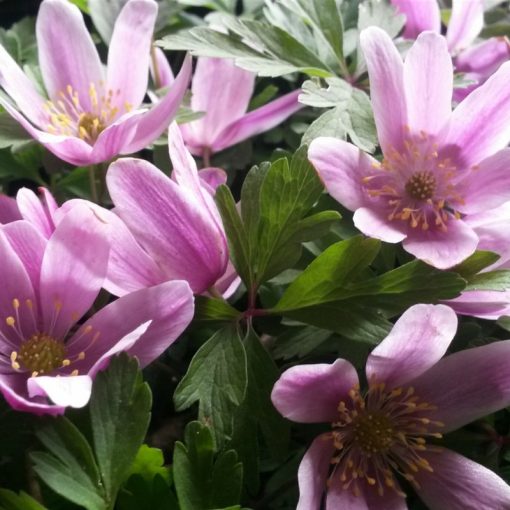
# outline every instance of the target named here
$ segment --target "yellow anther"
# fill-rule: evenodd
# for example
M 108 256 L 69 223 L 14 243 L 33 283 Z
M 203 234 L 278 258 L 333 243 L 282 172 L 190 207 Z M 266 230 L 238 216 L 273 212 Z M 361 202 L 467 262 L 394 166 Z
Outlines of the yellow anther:
M 10 316 L 6 318 L 6 324 L 11 327 L 13 327 L 14 326 L 16 322 L 14 318 L 15 317 Z

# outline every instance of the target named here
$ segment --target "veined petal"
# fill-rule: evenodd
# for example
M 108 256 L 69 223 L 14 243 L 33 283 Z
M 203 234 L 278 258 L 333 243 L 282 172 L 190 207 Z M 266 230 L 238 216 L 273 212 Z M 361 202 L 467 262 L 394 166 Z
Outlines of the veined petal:
M 419 304 L 411 307 L 396 322 L 388 336 L 372 351 L 368 358 L 366 366 L 366 374 L 369 381 L 373 379 L 379 382 L 383 382 L 390 388 L 404 385 L 424 372 L 437 363 L 444 355 L 455 335 L 458 322 L 455 312 L 446 305 L 433 305 Z
M 444 37 L 436 33 L 428 32 L 420 35 L 407 54 L 404 65 L 404 83 L 408 122 L 412 131 L 418 133 L 424 131 L 429 134 L 434 135 L 438 133 L 448 121 L 452 112 L 453 70 L 452 63 Z
M 299 495 L 299 499 L 296 510 L 306 510 L 319 509 L 321 504 L 323 494 L 325 493 L 327 486 L 327 480 L 331 459 L 336 451 L 330 434 L 322 434 L 316 438 L 306 452 L 300 464 L 298 472 Z
M 10 222 L 22 219 L 16 200 L 14 198 L 4 195 L 0 195 L 0 224 L 6 224 Z
M 129 0 L 122 9 L 116 21 L 109 47 L 107 73 L 107 83 L 110 90 L 121 92 L 116 98 L 120 105 L 128 104 L 134 108 L 138 108 L 147 92 L 151 44 L 158 7 L 156 2 L 152 0 Z
M 155 56 L 154 62 L 151 58 L 150 65 L 150 70 L 154 84 L 158 88 L 168 87 L 172 85 L 175 79 L 173 72 L 167 59 L 162 49 L 157 47 L 153 49 Z
M 14 101 L 18 107 L 29 120 L 42 128 L 48 121 L 48 117 L 45 113 L 42 107 L 46 99 L 42 97 L 36 89 L 34 85 L 6 50 L 0 44 L 0 85 L 5 91 Z
M 475 420 L 508 406 L 510 402 L 510 340 L 495 342 L 485 346 L 473 348 L 457 352 L 444 358 L 422 375 L 412 382 L 416 394 L 424 401 L 430 402 L 439 408 L 431 414 L 433 418 L 441 421 L 446 425 L 441 431 L 448 432 L 461 427 Z
M 145 148 L 161 135 L 171 122 L 177 113 L 188 86 L 191 75 L 191 56 L 187 55 L 180 70 L 172 86 L 165 96 L 154 106 L 138 118 L 136 124 L 136 130 L 132 138 L 125 143 L 120 152 L 122 154 L 130 154 L 136 152 Z
M 39 54 L 39 63 L 42 75 L 48 94 L 52 100 L 61 100 L 59 92 L 66 92 L 69 85 L 79 94 L 80 103 L 86 111 L 91 109 L 91 99 L 89 93 L 90 83 L 98 84 L 103 78 L 103 71 L 99 56 L 86 26 L 82 15 L 78 7 L 65 0 L 44 0 L 40 7 L 36 24 L 36 30 Z
M 304 107 L 297 99 L 302 90 L 296 90 L 247 113 L 227 126 L 224 130 L 218 133 L 215 139 L 210 146 L 214 152 L 218 152 L 243 141 L 251 137 L 269 130 L 277 126 L 290 116 Z
M 392 489 L 386 490 L 381 497 L 374 488 L 367 486 L 365 490 L 358 496 L 354 495 L 352 491 L 343 489 L 340 480 L 333 479 L 327 494 L 326 503 L 326 510 L 336 510 L 340 509 L 357 510 L 407 510 L 407 506 L 405 498 L 399 495 Z M 397 485 L 396 490 L 402 490 Z
M 353 145 L 345 141 L 330 137 L 319 137 L 311 142 L 308 152 L 308 158 L 317 171 L 329 194 L 344 206 L 351 210 L 355 210 L 367 204 L 368 199 L 362 185 L 362 179 L 374 170 L 373 165 L 378 164 L 376 160 Z
M 36 227 L 37 229 L 44 237 L 49 238 L 54 230 L 55 226 L 52 219 L 47 212 L 41 201 L 33 191 L 27 188 L 21 188 L 18 192 L 16 198 L 19 209 L 22 217 Z
M 398 243 L 407 238 L 407 230 L 406 225 L 398 222 L 387 220 L 388 213 L 384 211 L 373 208 L 365 207 L 361 207 L 355 211 L 353 218 L 354 224 L 361 232 L 368 236 L 390 243 Z
M 402 59 L 389 35 L 379 27 L 370 27 L 360 32 L 360 42 L 367 64 L 370 82 L 371 98 L 379 140 L 383 153 L 389 152 L 392 148 L 398 151 L 402 148 L 407 122 L 406 104 L 404 95 L 403 68 Z
M 473 73 L 478 76 L 483 81 L 491 75 L 506 61 L 510 59 L 510 42 L 507 37 L 492 37 L 459 53 L 455 59 L 455 67 L 458 72 Z
M 49 240 L 43 259 L 41 271 L 40 299 L 46 333 L 57 338 L 64 338 L 71 326 L 77 322 L 92 305 L 103 284 L 107 269 L 109 249 L 106 227 L 88 207 L 77 206 L 66 214 Z
M 398 11 L 406 16 L 406 22 L 403 36 L 408 39 L 416 39 L 421 32 L 429 30 L 439 34 L 441 29 L 440 9 L 436 0 L 391 0 L 392 4 L 397 7 Z
M 124 220 L 137 240 L 163 270 L 168 279 L 183 279 L 188 281 L 195 292 L 202 293 L 219 278 L 225 271 L 228 260 L 228 254 L 224 232 L 218 228 L 216 221 L 204 206 L 202 200 L 185 187 L 179 186 L 151 164 L 142 160 L 124 158 L 110 165 L 107 175 L 107 184 L 118 214 Z
M 452 0 L 452 8 L 451 15 L 446 36 L 450 52 L 455 53 L 469 46 L 476 38 L 483 28 L 484 20 L 484 15 L 483 0 Z
M 444 149 L 448 149 L 463 168 L 467 169 L 505 147 L 510 140 L 510 88 L 508 84 L 510 80 L 510 61 L 500 67 L 485 83 L 472 92 L 454 109 L 449 125 L 445 127 L 444 133 L 438 137 Z
M 347 360 L 339 359 L 331 364 L 298 365 L 290 368 L 283 373 L 275 384 L 271 396 L 273 404 L 284 417 L 296 422 L 305 423 L 333 422 L 338 419 L 338 406 L 340 402 L 348 398 L 348 393 L 358 382 L 356 370 Z
M 470 226 L 462 221 L 452 218 L 448 221 L 446 233 L 438 229 L 425 231 L 417 229 L 408 229 L 408 234 L 403 243 L 404 249 L 418 258 L 431 265 L 439 269 L 447 269 L 461 262 L 474 253 L 478 244 L 478 237 Z
M 27 388 L 30 397 L 40 396 L 49 398 L 56 406 L 66 407 L 81 408 L 87 404 L 90 398 L 92 389 L 92 380 L 88 375 L 78 376 L 62 376 L 58 377 L 42 376 L 32 377 L 27 380 Z
M 430 510 L 503 510 L 510 507 L 510 486 L 494 472 L 479 464 L 465 457 L 447 449 L 434 449 L 420 454 L 428 460 L 435 472 L 431 473 L 425 470 L 420 470 L 416 473 L 415 477 L 421 487 L 417 492 Z
M 488 320 L 496 320 L 505 315 L 510 315 L 510 291 L 483 291 L 465 291 L 459 297 L 447 301 L 446 304 L 455 310 L 456 313 L 464 315 L 472 316 Z
M 216 167 L 208 167 L 200 170 L 198 174 L 202 187 L 204 187 L 210 195 L 214 197 L 217 188 L 222 184 L 226 184 L 227 180 L 227 173 L 223 169 Z

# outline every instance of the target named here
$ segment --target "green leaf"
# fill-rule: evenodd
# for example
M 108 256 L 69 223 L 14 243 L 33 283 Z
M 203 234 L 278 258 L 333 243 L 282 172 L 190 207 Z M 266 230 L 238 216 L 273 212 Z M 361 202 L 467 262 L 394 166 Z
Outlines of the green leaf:
M 272 351 L 275 358 L 286 360 L 296 357 L 302 358 L 307 355 L 324 342 L 332 335 L 331 331 L 326 330 L 310 326 L 304 327 L 287 327 L 283 333 L 277 337 L 275 345 Z
M 110 506 L 114 502 L 119 488 L 128 475 L 132 464 L 143 442 L 150 419 L 150 413 L 152 400 L 150 390 L 147 384 L 143 382 L 137 361 L 123 353 L 111 360 L 108 370 L 98 373 L 95 379 L 90 404 L 90 411 L 94 448 L 102 480 Z
M 199 416 L 200 420 L 211 425 L 216 443 L 219 448 L 232 432 L 232 415 L 234 410 L 242 401 L 246 392 L 247 377 L 246 354 L 236 327 L 231 325 L 218 331 L 197 351 L 190 364 L 187 372 L 177 387 L 174 396 L 174 402 L 178 411 L 188 408 L 196 402 L 199 402 Z
M 70 0 L 71 2 L 72 3 L 76 5 L 80 10 L 86 14 L 89 14 L 88 1 L 89 0 Z
M 465 291 L 483 290 L 496 291 L 508 291 L 510 288 L 510 270 L 500 269 L 502 270 L 497 270 L 488 272 L 480 273 L 468 279 L 468 284 Z
M 276 410 L 272 404 L 270 396 L 274 385 L 280 374 L 278 369 L 271 357 L 262 345 L 259 338 L 250 327 L 244 343 L 246 351 L 248 372 L 248 382 L 245 399 L 236 412 L 234 421 L 235 427 L 232 442 L 228 445 L 236 449 L 244 466 L 245 482 L 251 493 L 256 494 L 259 488 L 258 471 L 258 429 L 261 432 L 268 450 L 272 453 L 273 458 L 281 461 L 285 456 L 289 438 L 289 425 Z
M 16 120 L 14 120 L 7 112 L 0 112 L 0 149 L 2 149 L 13 146 L 15 148 L 25 144 L 32 139 Z
M 215 298 L 211 298 L 204 296 L 195 296 L 195 320 L 204 321 L 213 321 L 232 322 L 238 320 L 241 316 L 241 312 L 232 307 L 228 302 L 222 299 Z
M 35 471 L 44 482 L 58 494 L 69 500 L 90 510 L 104 510 L 107 506 L 106 498 L 103 491 L 99 471 L 90 446 L 86 439 L 76 427 L 66 418 L 62 417 L 51 421 L 38 430 L 37 437 L 50 453 L 44 452 L 35 452 L 31 454 Z
M 147 480 L 152 480 L 157 475 L 161 476 L 165 481 L 170 481 L 171 477 L 168 468 L 164 466 L 164 458 L 162 450 L 150 447 L 144 443 L 138 451 L 129 471 L 129 476 L 136 475 L 134 474 L 140 475 Z
M 187 425 L 185 432 L 185 444 L 177 441 L 174 452 L 174 478 L 180 506 L 182 510 L 208 510 L 231 507 L 239 502 L 242 482 L 242 464 L 238 462 L 236 452 L 232 450 L 216 454 L 215 443 L 209 428 L 198 422 L 192 422 Z
M 0 489 L 0 510 L 48 510 L 40 504 L 30 496 L 23 491 L 18 494 L 9 490 L 5 489 Z
M 481 271 L 499 260 L 500 256 L 494 252 L 477 250 L 476 252 L 461 263 L 451 269 L 451 271 L 455 272 L 467 279 L 471 278 Z

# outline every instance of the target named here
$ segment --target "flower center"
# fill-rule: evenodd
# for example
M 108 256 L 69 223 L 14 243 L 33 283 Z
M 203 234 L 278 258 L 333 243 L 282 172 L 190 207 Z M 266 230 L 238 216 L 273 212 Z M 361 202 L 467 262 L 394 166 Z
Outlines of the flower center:
M 133 106 L 127 102 L 123 105 L 119 105 L 120 90 L 114 91 L 110 89 L 106 90 L 104 83 L 100 81 L 98 89 L 94 83 L 90 84 L 88 92 L 87 105 L 83 104 L 83 100 L 75 89 L 69 84 L 64 91 L 58 92 L 59 99 L 45 102 L 43 106 L 48 114 L 48 123 L 47 130 L 51 133 L 79 137 L 91 145 L 96 141 L 100 133 L 122 113 L 129 112 Z
M 33 335 L 27 340 L 21 343 L 18 354 L 14 361 L 18 362 L 20 367 L 40 375 L 49 374 L 62 366 L 66 355 L 66 349 L 63 343 L 43 333 L 38 333 Z
M 340 483 L 344 490 L 350 490 L 356 495 L 361 494 L 361 483 L 374 487 L 381 497 L 388 488 L 405 497 L 399 488 L 396 478 L 397 473 L 419 489 L 419 485 L 414 476 L 419 470 L 434 471 L 422 454 L 430 448 L 426 438 L 442 438 L 438 430 L 445 425 L 430 416 L 437 408 L 416 396 L 412 387 L 387 390 L 385 384 L 371 381 L 368 391 L 362 395 L 358 386 L 349 391 L 349 401 L 338 403 L 339 420 L 332 424 L 331 436 L 336 450 L 331 462 L 333 467 L 327 484 Z
M 405 140 L 401 151 L 392 149 L 385 153 L 383 163 L 374 163 L 374 172 L 363 177 L 361 183 L 369 197 L 378 201 L 380 206 L 387 211 L 387 220 L 407 222 L 413 228 L 419 228 L 423 230 L 436 229 L 446 232 L 448 228 L 448 221 L 453 218 L 460 219 L 460 214 L 455 208 L 465 203 L 455 183 L 457 169 L 450 158 L 441 158 L 437 151 L 438 147 L 424 131 L 418 136 L 411 136 Z

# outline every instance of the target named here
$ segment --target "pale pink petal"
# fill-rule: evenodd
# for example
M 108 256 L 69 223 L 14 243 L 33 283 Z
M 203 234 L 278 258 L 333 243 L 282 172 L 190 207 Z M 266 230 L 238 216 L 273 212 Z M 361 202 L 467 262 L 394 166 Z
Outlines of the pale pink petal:
M 206 189 L 209 194 L 214 197 L 217 188 L 222 184 L 226 184 L 227 180 L 227 173 L 223 169 L 215 167 L 207 167 L 209 168 L 204 168 L 199 171 L 198 175 L 201 181 L 201 185 Z
M 33 191 L 27 188 L 21 188 L 18 192 L 16 196 L 17 203 L 22 217 L 36 227 L 37 229 L 44 237 L 49 238 L 54 230 L 55 226 L 51 218 L 47 213 L 46 209 L 41 202 L 41 201 Z
M 86 111 L 91 109 L 91 99 L 89 93 L 90 84 L 94 83 L 96 87 L 103 78 L 103 69 L 96 49 L 84 22 L 83 16 L 77 6 L 65 0 L 43 0 L 38 13 L 36 27 L 39 55 L 39 62 L 43 79 L 48 93 L 51 99 L 60 100 L 59 92 L 66 92 L 69 85 L 79 94 L 80 103 Z
M 333 479 L 327 494 L 326 503 L 326 510 L 337 510 L 341 509 L 350 510 L 407 510 L 406 500 L 391 489 L 386 489 L 381 497 L 376 488 L 365 485 L 361 481 L 362 493 L 358 496 L 354 495 L 352 490 L 344 490 L 341 483 L 338 479 L 340 475 L 337 475 L 337 479 Z M 397 485 L 396 489 L 402 490 Z
M 390 37 L 386 32 L 377 27 L 369 27 L 360 33 L 360 42 L 367 64 L 370 82 L 371 98 L 379 140 L 383 153 L 390 152 L 392 148 L 400 151 L 405 135 L 405 127 L 408 123 L 404 93 L 403 74 L 403 64 L 402 59 Z
M 388 336 L 372 351 L 368 358 L 366 366 L 366 374 L 369 381 L 373 379 L 378 382 L 384 382 L 388 387 L 393 388 L 407 383 L 427 370 L 439 361 L 444 355 L 455 335 L 458 322 L 455 312 L 446 305 L 433 305 L 419 304 L 411 307 L 396 322 Z
M 467 168 L 478 163 L 506 146 L 510 140 L 510 88 L 508 84 L 510 80 L 510 63 L 506 62 L 486 82 L 468 95 L 453 111 L 450 124 L 445 127 L 444 134 L 439 136 L 442 147 L 449 150 L 462 168 Z
M 46 333 L 62 339 L 73 324 L 77 322 L 92 305 L 103 284 L 107 270 L 109 246 L 105 224 L 87 207 L 76 206 L 66 214 L 49 240 L 43 259 L 41 271 L 40 296 L 45 328 L 50 329 Z
M 322 434 L 316 438 L 306 452 L 300 464 L 298 472 L 299 495 L 299 499 L 296 510 L 319 510 L 321 507 L 321 502 L 327 487 L 327 479 L 332 457 L 334 456 L 335 448 L 330 434 Z
M 49 190 L 43 187 L 39 187 L 38 189 L 40 196 L 41 201 L 42 201 L 47 213 L 50 218 L 53 218 L 53 216 L 59 207 L 53 196 Z
M 225 59 L 198 57 L 192 84 L 192 94 L 191 107 L 193 111 L 206 113 L 203 117 L 182 126 L 186 141 L 191 145 L 201 147 L 212 147 L 220 133 L 229 125 L 245 114 L 254 88 L 255 74 L 235 66 L 232 60 Z
M 495 342 L 485 346 L 473 348 L 457 352 L 444 358 L 433 367 L 413 381 L 412 385 L 415 389 L 415 393 L 423 400 L 437 406 L 437 410 L 430 414 L 432 418 L 442 421 L 445 425 L 440 432 L 449 432 L 510 405 L 510 340 Z
M 193 294 L 186 281 L 172 281 L 133 292 L 116 300 L 103 308 L 87 321 L 69 342 L 69 356 L 85 351 L 85 360 L 74 363 L 72 367 L 84 372 L 94 374 L 96 370 L 101 368 L 105 359 L 104 354 L 125 350 L 131 355 L 137 357 L 142 367 L 147 365 L 159 356 L 173 343 L 189 324 L 193 316 L 194 310 Z M 97 340 L 93 341 L 94 335 L 98 335 Z
M 408 229 L 405 224 L 395 221 L 388 220 L 388 213 L 384 211 L 363 207 L 356 210 L 353 216 L 354 225 L 363 233 L 368 236 L 390 243 L 399 243 L 406 238 Z
M 77 376 L 61 376 L 57 377 L 45 376 L 30 377 L 27 381 L 28 394 L 32 398 L 36 396 L 48 397 L 56 406 L 66 407 L 81 408 L 87 404 L 90 398 L 92 389 L 92 379 L 87 375 Z
M 172 85 L 175 79 L 173 72 L 163 50 L 160 48 L 154 48 L 155 56 L 155 66 L 153 61 L 151 58 L 150 65 L 150 71 L 156 88 L 168 87 Z
M 450 52 L 455 53 L 471 45 L 483 28 L 484 22 L 484 11 L 483 0 L 452 0 L 452 8 L 451 15 L 446 36 Z
M 415 476 L 421 487 L 417 492 L 430 510 L 505 510 L 510 508 L 510 486 L 494 472 L 479 464 L 465 457 L 447 449 L 432 450 L 423 453 L 435 472 L 431 473 L 421 469 Z
M 4 195 L 0 195 L 0 224 L 4 224 L 21 219 L 22 219 L 16 200 L 14 198 Z
M 408 39 L 415 39 L 421 32 L 430 30 L 436 33 L 440 33 L 441 26 L 440 11 L 437 0 L 391 0 L 392 4 L 397 7 L 398 11 L 406 16 L 405 31 L 404 29 L 403 36 Z
M 241 280 L 236 271 L 231 261 L 229 260 L 226 271 L 225 271 L 224 275 L 217 280 L 214 285 L 215 289 L 222 295 L 225 300 L 232 296 L 241 284 Z
M 204 207 L 201 199 L 185 187 L 179 186 L 147 161 L 126 158 L 117 161 L 111 165 L 107 174 L 107 184 L 118 214 L 125 222 L 137 240 L 162 269 L 169 279 L 183 279 L 188 281 L 195 292 L 201 293 L 211 286 L 225 271 L 228 260 L 228 253 L 223 230 L 219 230 L 216 221 Z
M 191 56 L 188 55 L 184 61 L 180 71 L 170 89 L 163 98 L 161 98 L 157 104 L 137 118 L 136 127 L 136 131 L 133 137 L 124 144 L 120 153 L 123 154 L 130 154 L 136 152 L 145 148 L 160 136 L 169 125 L 177 113 L 187 89 L 191 75 Z
M 222 131 L 217 134 L 215 139 L 209 147 L 215 152 L 218 152 L 243 141 L 251 137 L 269 130 L 277 126 L 290 116 L 304 107 L 297 99 L 301 91 L 300 89 L 287 94 L 256 109 L 244 115 L 230 124 Z
M 25 376 L 17 374 L 0 374 L 0 391 L 9 405 L 15 410 L 27 412 L 38 415 L 61 415 L 65 412 L 65 407 L 48 404 L 46 399 L 38 397 L 31 399 L 28 397 L 26 380 Z
M 428 32 L 420 35 L 407 54 L 404 65 L 404 82 L 408 120 L 411 131 L 418 133 L 422 131 L 435 136 L 448 121 L 452 112 L 453 70 L 452 62 L 447 48 L 445 38 L 437 34 Z
M 338 406 L 340 402 L 348 398 L 348 393 L 358 382 L 356 370 L 347 360 L 337 359 L 333 364 L 326 364 L 298 365 L 290 368 L 283 373 L 275 384 L 271 396 L 273 404 L 284 417 L 297 422 L 306 423 L 333 422 L 338 419 Z
M 29 222 L 20 220 L 5 225 L 2 229 L 12 247 L 22 262 L 27 273 L 30 278 L 35 294 L 38 295 L 40 279 L 40 274 L 43 256 L 47 245 L 47 241 L 39 231 Z
M 132 108 L 138 108 L 147 92 L 151 44 L 158 7 L 156 2 L 152 0 L 130 0 L 124 6 L 116 20 L 109 46 L 107 72 L 107 87 L 115 92 L 120 91 L 116 98 L 117 104 L 124 106 L 127 102 Z
M 374 169 L 373 165 L 377 165 L 377 161 L 350 143 L 331 137 L 320 137 L 313 140 L 308 151 L 308 158 L 317 171 L 329 194 L 348 209 L 355 210 L 366 205 L 369 201 L 362 183 L 363 177 L 373 173 Z
M 510 59 L 510 43 L 507 37 L 493 37 L 469 48 L 458 54 L 455 59 L 455 66 L 457 71 L 467 73 L 473 73 L 483 81 L 496 71 L 502 63 Z
M 34 85 L 6 50 L 0 44 L 0 85 L 5 91 L 14 101 L 18 107 L 29 120 L 40 127 L 44 126 L 48 121 L 48 117 L 42 107 L 46 99 L 42 97 L 36 89 Z
M 403 242 L 404 249 L 416 257 L 433 266 L 439 269 L 447 269 L 461 262 L 474 253 L 478 244 L 478 238 L 473 229 L 461 220 L 452 218 L 448 221 L 446 233 L 437 229 L 425 231 L 417 229 L 408 229 L 408 235 Z
M 488 320 L 496 320 L 505 315 L 510 315 L 510 291 L 491 291 L 484 290 L 480 291 L 466 291 L 462 293 L 460 297 L 447 301 L 446 304 L 455 310 L 456 313 L 464 315 L 472 316 Z
M 485 211 L 494 209 L 510 200 L 510 149 L 507 148 L 500 151 L 480 162 L 476 169 L 471 171 L 460 184 L 465 204 L 460 205 L 458 208 L 462 213 L 469 214 L 483 213 Z

